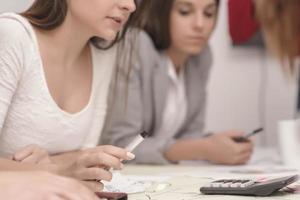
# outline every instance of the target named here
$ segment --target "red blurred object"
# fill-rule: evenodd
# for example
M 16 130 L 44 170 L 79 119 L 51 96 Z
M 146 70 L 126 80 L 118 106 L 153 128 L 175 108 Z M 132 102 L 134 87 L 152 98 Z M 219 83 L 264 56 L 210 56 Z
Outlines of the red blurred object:
M 250 40 L 253 36 L 259 29 L 259 25 L 254 16 L 255 10 L 253 0 L 229 0 L 228 4 L 229 8 L 229 23 L 230 35 L 234 44 L 241 44 Z

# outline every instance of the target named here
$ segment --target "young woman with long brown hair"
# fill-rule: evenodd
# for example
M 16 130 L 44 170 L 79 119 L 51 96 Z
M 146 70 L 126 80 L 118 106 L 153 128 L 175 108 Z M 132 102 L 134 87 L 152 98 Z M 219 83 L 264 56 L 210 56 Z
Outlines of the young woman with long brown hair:
M 49 1 L 35 0 L 30 8 L 21 14 L 7 13 L 0 15 L 0 157 L 0 170 L 47 170 L 59 174 L 76 178 L 82 181 L 93 189 L 98 190 L 102 187 L 100 180 L 110 180 L 112 175 L 106 168 L 122 169 L 122 164 L 120 160 L 132 160 L 135 156 L 124 149 L 111 146 L 102 146 L 96 147 L 102 128 L 106 113 L 107 96 L 117 54 L 115 45 L 124 35 L 127 26 L 138 18 L 135 16 L 129 17 L 136 9 L 135 0 L 53 0 Z M 49 152 L 52 157 L 47 157 Z

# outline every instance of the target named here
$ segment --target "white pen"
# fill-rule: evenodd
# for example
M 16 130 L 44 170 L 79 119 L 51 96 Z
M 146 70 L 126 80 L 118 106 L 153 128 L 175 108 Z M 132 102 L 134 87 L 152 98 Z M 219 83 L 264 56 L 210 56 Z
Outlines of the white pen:
M 143 132 L 136 136 L 125 148 L 128 152 L 132 152 L 142 141 L 143 143 L 143 140 L 149 136 L 149 133 L 145 131 L 143 131 Z M 113 170 L 113 168 L 107 168 L 108 171 L 112 172 Z M 123 161 L 122 159 L 121 161 Z
M 136 136 L 125 148 L 128 152 L 132 152 L 138 145 L 144 141 L 144 139 L 148 137 L 149 135 L 149 133 L 145 131 L 143 131 L 143 132 Z M 106 186 L 104 180 L 104 190 L 110 191 L 109 190 Z M 111 172 L 112 174 L 113 172 L 113 168 L 108 168 L 107 170 Z
M 143 132 L 136 136 L 125 148 L 127 151 L 132 152 L 142 141 L 143 143 L 143 140 L 149 136 L 149 135 L 150 134 L 145 131 L 143 131 Z

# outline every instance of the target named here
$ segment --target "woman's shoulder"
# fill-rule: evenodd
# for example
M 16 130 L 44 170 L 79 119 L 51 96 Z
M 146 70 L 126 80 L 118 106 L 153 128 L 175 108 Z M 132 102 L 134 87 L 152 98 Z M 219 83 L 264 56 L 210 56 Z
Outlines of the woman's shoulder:
M 2 46 L 5 45 L 19 44 L 23 43 L 28 42 L 28 40 L 31 36 L 28 25 L 29 23 L 24 18 L 17 14 L 11 13 L 5 13 L 0 15 L 0 43 Z
M 5 62 L 7 67 L 11 67 L 11 70 L 21 72 L 27 64 L 27 61 L 30 61 L 32 57 L 32 53 L 31 49 L 33 44 L 32 35 L 32 30 L 30 30 L 31 26 L 27 20 L 19 15 L 11 13 L 0 14 L 0 62 Z M 0 66 L 3 67 L 5 66 Z
M 159 51 L 156 49 L 154 44 L 149 34 L 145 31 L 141 29 L 137 28 L 132 28 L 134 29 L 130 29 L 128 34 L 127 35 L 127 40 L 128 40 L 134 43 L 134 47 L 137 51 L 139 55 L 143 57 L 144 55 L 145 54 L 149 56 L 159 54 Z
M 147 32 L 143 30 L 139 30 L 137 35 L 138 41 L 140 44 L 141 45 L 145 46 L 152 49 L 156 51 L 156 49 L 152 40 L 150 36 Z
M 140 29 L 137 35 L 137 42 L 139 59 L 144 63 L 145 63 L 150 66 L 154 65 L 162 59 L 162 52 L 157 49 L 156 48 L 152 39 L 149 34 L 145 31 Z

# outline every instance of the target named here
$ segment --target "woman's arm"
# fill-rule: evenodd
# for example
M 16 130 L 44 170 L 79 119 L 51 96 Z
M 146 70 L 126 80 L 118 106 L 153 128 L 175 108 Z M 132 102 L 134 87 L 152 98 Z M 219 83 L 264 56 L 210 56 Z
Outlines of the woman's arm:
M 197 139 L 184 139 L 176 141 L 165 153 L 166 158 L 173 162 L 177 162 L 183 160 L 205 160 L 210 161 L 214 163 L 221 164 L 231 164 L 229 165 L 243 164 L 249 160 L 252 154 L 253 149 L 253 145 L 252 141 L 241 143 L 234 142 L 233 138 L 240 136 L 244 133 L 240 131 L 230 131 L 222 133 L 216 134 L 208 137 Z
M 0 18 L 0 83 L 0 134 L 2 134 L 2 129 L 4 126 L 5 120 L 13 97 L 18 87 L 18 84 L 24 70 L 24 62 L 28 45 L 26 48 L 26 44 L 30 44 L 28 40 L 25 36 L 27 34 L 25 30 L 18 22 L 11 20 L 4 19 Z M 30 164 L 22 164 L 8 159 L 0 158 L 0 170 L 44 170 L 48 167 L 42 166 L 37 166 Z
M 207 160 L 207 156 L 205 152 L 209 149 L 209 142 L 208 140 L 204 138 L 205 139 L 196 139 L 198 140 L 188 139 L 178 140 L 166 150 L 165 155 L 165 157 L 169 160 L 173 162 L 178 162 L 182 160 Z
M 96 200 L 98 199 L 92 191 L 91 191 L 75 180 L 63 177 L 58 176 L 45 172 L 38 171 L 32 172 L 18 172 L 6 171 L 4 172 L 0 172 L 0 194 L 1 198 L 8 200 L 12 200 L 17 199 L 21 200 L 36 199 L 46 199 L 69 200 L 76 200 L 80 199 L 85 200 Z
M 38 165 L 31 163 L 21 163 L 17 161 L 9 160 L 11 159 L 0 158 L 0 171 L 37 171 L 35 170 L 43 171 L 47 171 L 55 173 L 57 172 L 57 168 L 53 165 L 45 164 Z
M 28 45 L 26 48 L 26 43 L 29 43 L 27 38 L 23 36 L 27 34 L 24 28 L 17 22 L 13 22 L 13 20 L 6 20 L 0 18 L 0 95 L 0 135 L 4 124 L 8 110 L 11 104 L 11 101 L 16 91 L 24 69 L 25 52 L 28 51 Z

